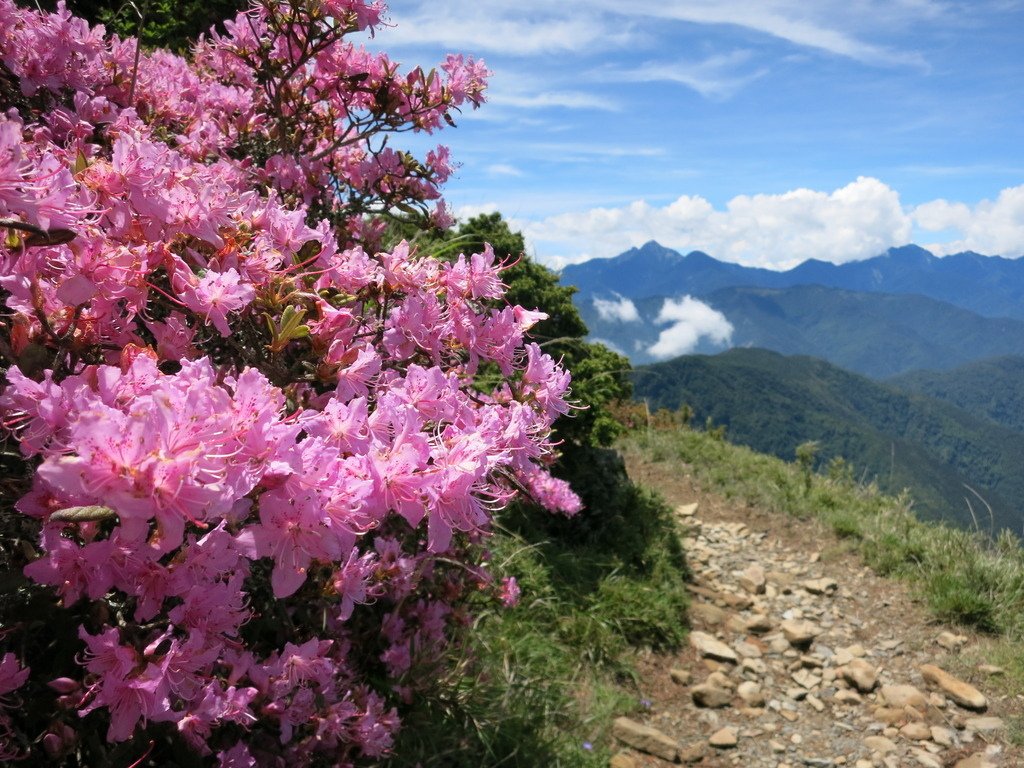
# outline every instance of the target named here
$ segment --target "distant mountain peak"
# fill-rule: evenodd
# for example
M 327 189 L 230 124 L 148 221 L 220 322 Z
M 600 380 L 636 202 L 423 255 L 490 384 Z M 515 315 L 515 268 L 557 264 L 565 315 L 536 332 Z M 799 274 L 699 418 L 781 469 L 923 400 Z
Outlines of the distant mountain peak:
M 901 246 L 888 248 L 884 255 L 885 256 L 904 263 L 918 263 L 929 262 L 937 258 L 928 250 L 915 244 L 909 244 Z

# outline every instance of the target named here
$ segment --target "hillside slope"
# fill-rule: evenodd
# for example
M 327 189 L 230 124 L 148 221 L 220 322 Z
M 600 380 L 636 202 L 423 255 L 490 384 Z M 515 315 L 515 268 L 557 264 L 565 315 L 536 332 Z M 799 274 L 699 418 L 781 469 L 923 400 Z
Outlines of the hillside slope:
M 736 349 L 714 356 L 688 356 L 638 369 L 634 376 L 636 398 L 647 400 L 652 408 L 691 406 L 699 423 L 708 418 L 727 427 L 730 440 L 790 460 L 797 446 L 806 441 L 819 442 L 821 463 L 841 456 L 888 491 L 909 488 L 923 516 L 946 519 L 964 527 L 974 525 L 970 505 L 985 518 L 978 522 L 988 528 L 988 512 L 966 485 L 977 490 L 993 509 L 993 526 L 1020 532 L 1024 513 L 1024 479 L 1018 469 L 1024 464 L 1024 436 L 926 396 L 907 394 L 813 358 L 784 356 L 766 350 Z
M 1008 356 L 973 362 L 948 371 L 918 370 L 889 379 L 885 383 L 905 391 L 923 394 L 952 404 L 976 416 L 990 420 L 1005 427 L 1024 432 L 1024 357 Z

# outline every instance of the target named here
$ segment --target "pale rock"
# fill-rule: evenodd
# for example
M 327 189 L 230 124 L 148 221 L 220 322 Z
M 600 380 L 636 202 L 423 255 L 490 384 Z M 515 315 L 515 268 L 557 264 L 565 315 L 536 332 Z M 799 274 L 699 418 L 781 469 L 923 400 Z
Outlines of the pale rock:
M 675 762 L 678 752 L 678 744 L 668 736 L 655 728 L 648 726 L 625 717 L 619 717 L 613 723 L 612 732 L 614 737 L 633 748 L 671 762 Z
M 984 754 L 979 753 L 960 760 L 955 764 L 954 768 L 997 768 L 997 764 L 988 759 Z
M 948 631 L 944 631 L 936 638 L 936 642 L 942 647 L 950 651 L 958 651 L 967 643 L 968 638 L 962 635 L 958 635 Z
M 737 693 L 742 700 L 750 707 L 764 707 L 766 701 L 766 697 L 760 685 L 752 681 L 744 681 L 737 687 Z
M 761 614 L 756 614 L 747 619 L 745 625 L 745 629 L 749 632 L 757 634 L 763 634 L 769 632 L 773 627 L 772 621 L 767 615 Z
M 916 708 L 923 709 L 927 708 L 928 701 L 922 692 L 914 686 L 908 685 L 883 685 L 880 690 L 881 697 L 888 706 L 895 708 L 901 708 L 908 705 Z
M 943 763 L 934 756 L 930 754 L 926 751 L 918 748 L 911 748 L 910 752 L 919 766 L 923 768 L 943 768 Z
M 688 670 L 680 668 L 672 668 L 669 672 L 670 678 L 676 683 L 683 686 L 688 686 L 692 681 L 692 673 Z
M 702 743 L 696 743 L 683 748 L 679 751 L 678 758 L 680 762 L 688 764 L 701 763 L 707 753 L 707 747 Z
M 884 736 L 868 736 L 863 741 L 864 745 L 873 752 L 883 755 L 897 751 L 897 746 L 893 741 Z
M 744 641 L 741 641 L 734 644 L 734 649 L 740 657 L 747 658 L 761 658 L 763 654 L 762 650 L 755 644 Z
M 748 596 L 729 593 L 724 593 L 721 597 L 724 602 L 729 606 L 740 610 L 744 610 L 751 607 L 754 601 Z
M 833 579 L 825 577 L 803 581 L 800 585 L 808 592 L 815 595 L 830 595 L 835 593 L 838 588 L 837 582 Z
M 928 683 L 941 689 L 953 701 L 963 707 L 975 710 L 983 710 L 987 708 L 987 699 L 975 688 L 969 684 L 953 676 L 935 665 L 925 664 L 919 668 L 922 675 Z
M 851 704 L 855 705 L 863 703 L 863 699 L 859 693 L 851 690 L 844 689 L 842 690 L 837 690 L 833 697 L 836 702 L 844 704 Z
M 618 753 L 611 758 L 609 762 L 609 768 L 637 768 L 637 763 L 633 758 L 623 753 Z
M 876 707 L 872 712 L 872 716 L 876 721 L 890 725 L 895 724 L 904 724 L 910 720 L 904 708 L 880 707 Z
M 689 504 L 681 505 L 677 506 L 675 510 L 676 515 L 680 517 L 692 517 L 697 513 L 698 507 L 698 503 L 694 502 Z
M 1000 717 L 988 716 L 986 717 L 977 717 L 967 718 L 965 722 L 966 727 L 971 730 L 977 732 L 990 732 L 1005 729 L 1005 723 Z
M 806 669 L 801 668 L 796 672 L 792 674 L 793 680 L 803 687 L 809 690 L 814 688 L 821 683 L 821 677 L 813 673 Z
M 787 641 L 793 646 L 798 648 L 808 646 L 817 636 L 821 634 L 822 630 L 819 626 L 809 621 L 797 619 L 792 619 L 781 622 L 780 626 Z
M 981 673 L 992 676 L 1005 674 L 1005 669 L 1001 667 L 989 664 L 981 664 L 978 668 Z
M 854 765 L 854 768 L 873 768 L 873 764 L 871 760 L 858 759 Z
M 848 664 L 855 658 L 863 658 L 866 654 L 865 648 L 858 644 L 839 649 L 834 656 L 833 661 L 837 666 L 844 666 Z
M 786 746 L 780 742 L 774 740 L 770 740 L 769 745 L 772 751 L 776 753 L 784 753 L 786 750 Z
M 739 575 L 737 580 L 740 586 L 749 593 L 756 595 L 764 593 L 766 582 L 766 575 L 764 569 L 761 565 L 754 563 L 747 568 Z
M 838 670 L 842 677 L 853 684 L 860 693 L 869 693 L 878 685 L 877 670 L 870 663 L 861 658 L 854 658 L 849 664 L 843 667 Z
M 725 624 L 725 629 L 735 634 L 743 634 L 746 630 L 746 623 L 744 619 L 738 615 L 734 615 L 729 617 Z
M 923 722 L 917 721 L 912 721 L 900 729 L 900 733 L 904 738 L 914 741 L 922 741 L 930 739 L 931 733 L 929 726 Z
M 709 740 L 709 744 L 713 747 L 720 749 L 726 749 L 735 747 L 738 742 L 738 729 L 735 727 L 727 726 L 714 733 Z
M 825 707 L 824 703 L 819 699 L 813 695 L 808 694 L 806 698 L 806 702 L 812 706 L 818 713 L 824 711 Z
M 722 625 L 727 621 L 729 614 L 723 609 L 709 603 L 695 603 L 690 606 L 689 611 L 690 617 L 694 620 L 708 627 L 714 627 Z
M 695 631 L 690 633 L 689 639 L 691 644 L 702 656 L 710 658 L 714 660 L 734 663 L 738 663 L 739 660 L 736 653 L 729 646 L 706 633 Z
M 705 682 L 708 684 L 728 690 L 734 690 L 736 687 L 736 683 L 727 675 L 720 671 L 710 673 Z
M 733 696 L 731 691 L 712 685 L 705 683 L 693 687 L 690 692 L 694 703 L 698 706 L 706 708 L 722 708 L 727 706 L 731 703 Z
M 955 736 L 954 730 L 939 726 L 931 726 L 930 731 L 930 736 L 933 741 L 940 746 L 949 747 L 953 745 Z

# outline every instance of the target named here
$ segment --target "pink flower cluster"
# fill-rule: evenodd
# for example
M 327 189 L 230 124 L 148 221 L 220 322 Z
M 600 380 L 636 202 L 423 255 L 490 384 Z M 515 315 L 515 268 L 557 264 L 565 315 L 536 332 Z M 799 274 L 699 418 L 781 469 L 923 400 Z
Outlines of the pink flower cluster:
M 0 353 L 5 359 L 0 412 L 32 475 L 17 511 L 39 522 L 39 557 L 24 568 L 28 578 L 52 588 L 66 610 L 90 603 L 67 674 L 39 682 L 56 696 L 45 734 L 30 734 L 55 761 L 77 749 L 80 718 L 103 716 L 109 742 L 125 741 L 152 723 L 170 724 L 191 748 L 224 766 L 303 765 L 325 756 L 334 766 L 388 753 L 401 708 L 430 682 L 467 617 L 466 599 L 490 581 L 478 562 L 492 514 L 524 489 L 552 509 L 572 514 L 581 506 L 568 486 L 548 475 L 550 424 L 565 412 L 569 375 L 525 336 L 542 313 L 502 304 L 501 268 L 490 249 L 446 264 L 414 253 L 405 243 L 385 253 L 373 245 L 381 225 L 368 214 L 428 210 L 451 166 L 443 147 L 421 161 L 379 142 L 386 133 L 436 130 L 463 104 L 480 104 L 486 72 L 481 63 L 450 56 L 437 72 L 401 72 L 385 55 L 368 53 L 347 38 L 379 23 L 381 5 L 360 0 L 267 0 L 227 24 L 228 33 L 199 43 L 190 61 L 162 52 L 136 54 L 134 40 L 111 39 L 65 12 L 42 14 L 0 0 L 0 286 L 7 311 Z M 7 652 L 0 663 L 0 756 L 16 756 L 6 706 L 33 679 L 22 661 Z M 500 600 L 513 605 L 520 595 L 514 579 L 500 587 Z M 480 366 L 500 375 L 500 385 L 483 387 Z

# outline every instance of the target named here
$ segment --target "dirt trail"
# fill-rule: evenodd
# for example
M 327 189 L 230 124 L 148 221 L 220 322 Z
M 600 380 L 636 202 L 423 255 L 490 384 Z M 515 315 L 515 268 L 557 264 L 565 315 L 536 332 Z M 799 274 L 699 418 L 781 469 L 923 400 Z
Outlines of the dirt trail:
M 613 768 L 667 766 L 675 751 L 677 760 L 697 765 L 778 768 L 849 766 L 856 768 L 1012 768 L 1024 765 L 1024 751 L 1010 738 L 1021 717 L 1022 697 L 1001 692 L 1000 670 L 985 665 L 985 638 L 935 623 L 905 584 L 875 576 L 841 542 L 814 522 L 792 520 L 701 492 L 677 464 L 639 463 L 629 467 L 632 478 L 660 491 L 676 509 L 686 531 L 686 549 L 694 574 L 691 641 L 688 648 L 670 657 L 651 655 L 642 661 L 642 688 L 652 704 L 644 717 L 617 721 L 615 732 L 624 748 L 612 761 Z

